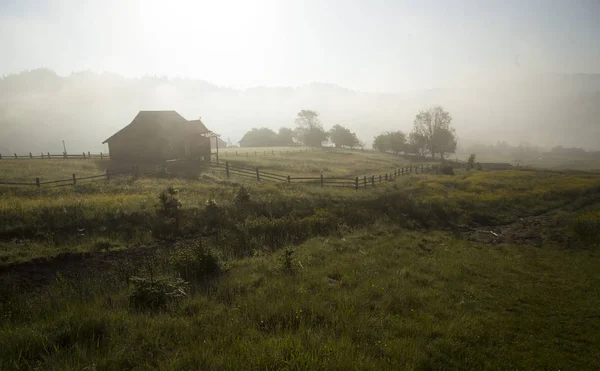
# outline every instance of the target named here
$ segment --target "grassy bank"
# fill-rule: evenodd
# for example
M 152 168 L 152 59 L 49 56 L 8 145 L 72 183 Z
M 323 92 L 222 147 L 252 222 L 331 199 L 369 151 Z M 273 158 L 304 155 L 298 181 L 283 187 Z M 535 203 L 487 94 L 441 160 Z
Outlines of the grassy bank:
M 600 362 L 600 324 L 595 313 L 600 301 L 595 288 L 599 283 L 600 257 L 597 252 L 560 250 L 508 245 L 496 247 L 460 240 L 447 233 L 424 233 L 405 230 L 382 222 L 370 228 L 357 230 L 343 237 L 312 239 L 297 247 L 288 264 L 281 253 L 261 255 L 233 261 L 218 281 L 192 286 L 189 295 L 176 305 L 162 311 L 142 313 L 131 310 L 128 299 L 130 288 L 116 273 L 86 282 L 72 282 L 59 279 L 45 292 L 37 296 L 20 295 L 2 303 L 3 322 L 0 328 L 0 369 L 35 368 L 48 370 L 83 369 L 413 369 L 594 369 Z

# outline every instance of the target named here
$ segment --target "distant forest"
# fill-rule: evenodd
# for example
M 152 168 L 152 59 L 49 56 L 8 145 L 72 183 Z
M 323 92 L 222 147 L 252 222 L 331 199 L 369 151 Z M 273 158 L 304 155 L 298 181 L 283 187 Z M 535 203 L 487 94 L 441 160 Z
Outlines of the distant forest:
M 139 110 L 175 110 L 188 119 L 201 118 L 210 129 L 220 134 L 226 142 L 237 143 L 251 128 L 266 128 L 276 132 L 282 127 L 294 128 L 296 115 L 300 110 L 312 110 L 319 113 L 323 126 L 328 130 L 338 124 L 355 134 L 357 141 L 369 148 L 377 135 L 386 132 L 411 132 L 416 112 L 434 105 L 441 105 L 451 112 L 458 137 L 459 152 L 475 144 L 489 145 L 505 141 L 514 145 L 538 146 L 547 150 L 560 145 L 566 148 L 600 149 L 600 75 L 545 75 L 514 83 L 465 89 L 440 89 L 398 94 L 363 93 L 328 84 L 314 83 L 298 87 L 259 87 L 241 91 L 215 85 L 204 81 L 152 76 L 131 79 L 108 73 L 78 72 L 64 78 L 49 70 L 40 69 L 0 77 L 0 153 L 49 151 L 62 152 L 62 139 L 70 152 L 107 150 L 101 142 L 131 121 Z

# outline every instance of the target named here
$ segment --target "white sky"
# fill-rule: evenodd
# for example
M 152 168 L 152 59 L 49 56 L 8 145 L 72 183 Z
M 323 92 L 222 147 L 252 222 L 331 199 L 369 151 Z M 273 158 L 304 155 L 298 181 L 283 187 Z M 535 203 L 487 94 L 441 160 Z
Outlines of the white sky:
M 161 75 L 198 78 L 220 85 L 242 88 L 260 85 L 299 85 L 316 81 L 336 84 L 362 91 L 394 92 L 444 87 L 459 87 L 475 82 L 485 82 L 537 73 L 600 73 L 600 2 L 596 0 L 567 1 L 541 0 L 476 1 L 326 0 L 203 0 L 193 1 L 171 0 L 107 0 L 103 1 L 49 0 L 0 0 L 0 75 L 42 67 L 50 68 L 65 76 L 78 70 L 108 71 L 128 76 Z

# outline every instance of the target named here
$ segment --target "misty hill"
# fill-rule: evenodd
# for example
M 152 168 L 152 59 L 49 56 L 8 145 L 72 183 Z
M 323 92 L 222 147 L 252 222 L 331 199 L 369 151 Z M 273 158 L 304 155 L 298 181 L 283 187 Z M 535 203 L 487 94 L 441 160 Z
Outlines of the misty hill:
M 63 78 L 48 70 L 42 69 L 6 76 L 0 80 L 0 153 L 53 151 L 62 152 L 61 139 L 66 141 L 69 152 L 106 150 L 101 142 L 131 121 L 139 110 L 175 110 L 188 119 L 202 118 L 209 128 L 236 143 L 251 127 L 266 127 L 277 129 L 282 126 L 292 127 L 296 113 L 304 108 L 319 111 L 326 130 L 337 123 L 347 126 L 369 145 L 374 135 L 387 130 L 411 130 L 413 119 L 418 110 L 436 104 L 444 105 L 452 114 L 461 144 L 477 141 L 487 143 L 505 140 L 513 143 L 524 142 L 545 146 L 562 145 L 597 149 L 600 136 L 600 75 L 542 75 L 516 82 L 458 89 L 436 89 L 397 94 L 362 93 L 330 84 L 314 83 L 298 87 L 255 87 L 244 91 L 219 86 L 200 80 L 155 77 L 127 78 L 115 74 L 80 72 Z

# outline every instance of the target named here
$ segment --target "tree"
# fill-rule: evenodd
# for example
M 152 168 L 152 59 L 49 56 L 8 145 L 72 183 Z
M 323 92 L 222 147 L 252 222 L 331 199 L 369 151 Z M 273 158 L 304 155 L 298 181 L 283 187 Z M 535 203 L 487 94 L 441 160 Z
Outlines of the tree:
M 409 136 L 409 142 L 408 144 L 409 152 L 423 157 L 426 155 L 427 145 L 426 138 L 422 135 L 413 131 Z
M 373 148 L 378 150 L 381 152 L 386 152 L 391 148 L 390 139 L 386 132 L 382 134 L 380 134 L 375 137 L 372 146 Z
M 456 153 L 457 143 L 457 139 L 455 133 L 450 129 L 439 129 L 435 131 L 432 140 L 433 146 L 437 149 L 437 153 L 439 153 L 441 158 L 444 159 L 452 153 Z
M 476 155 L 475 153 L 471 153 L 468 160 L 467 165 L 467 170 L 470 170 L 474 168 L 476 159 Z
M 297 127 L 294 132 L 294 136 L 297 141 L 307 146 L 317 147 L 321 147 L 323 143 L 328 140 L 328 135 L 323 128 L 323 126 L 319 118 L 319 114 L 317 112 L 309 110 L 302 110 L 297 115 L 295 122 Z
M 448 153 L 454 153 L 456 149 L 456 139 L 454 129 L 450 127 L 452 119 L 449 113 L 440 106 L 436 106 L 429 109 L 419 112 L 415 118 L 413 132 L 416 136 L 415 139 L 423 140 L 425 144 L 425 148 L 435 160 L 435 155 L 438 153 L 443 156 Z
M 408 150 L 406 139 L 406 134 L 400 131 L 393 132 L 386 132 L 375 137 L 373 144 L 373 148 L 377 149 L 382 152 L 386 152 L 391 151 L 396 154 L 403 152 L 407 152 Z
M 261 147 L 274 146 L 278 145 L 278 135 L 272 130 L 268 128 L 262 127 L 264 128 L 254 128 L 246 133 L 240 141 L 240 145 L 243 147 Z
M 289 146 L 294 145 L 294 132 L 291 128 L 281 127 L 278 132 L 278 145 L 283 146 Z
M 355 133 L 352 132 L 348 129 L 340 125 L 336 125 L 329 131 L 329 137 L 330 141 L 334 144 L 336 148 L 344 147 L 348 147 L 352 148 L 360 146 L 360 142 L 357 137 Z

